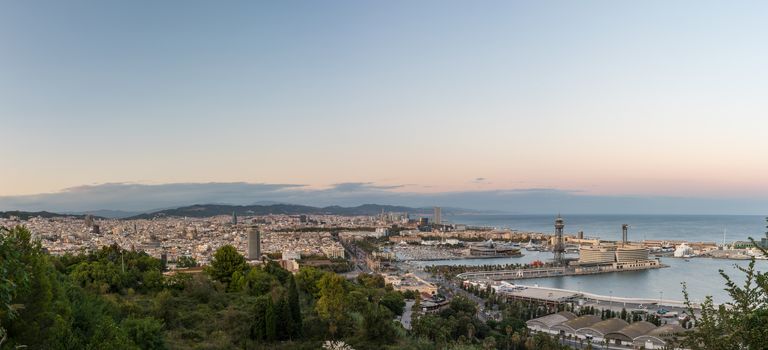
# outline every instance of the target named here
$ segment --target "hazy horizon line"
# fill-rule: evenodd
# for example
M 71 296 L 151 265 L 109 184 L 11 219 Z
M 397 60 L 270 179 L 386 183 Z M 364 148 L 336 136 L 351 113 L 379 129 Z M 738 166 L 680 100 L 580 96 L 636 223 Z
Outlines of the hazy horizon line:
M 419 208 L 438 206 L 489 212 L 528 215 L 562 212 L 575 214 L 658 215 L 759 215 L 768 212 L 768 198 L 726 197 L 694 197 L 619 195 L 596 195 L 577 190 L 565 190 L 553 188 L 526 188 L 433 192 L 404 192 L 401 186 L 382 185 L 372 182 L 356 182 L 336 183 L 327 188 L 310 188 L 305 185 L 273 183 L 219 182 L 195 183 L 188 182 L 159 184 L 109 183 L 71 187 L 58 192 L 16 196 L 0 196 L 0 210 L 71 212 L 106 211 L 144 212 L 202 204 L 250 205 L 271 202 L 320 207 L 336 205 L 343 206 L 356 206 L 364 204 L 395 205 Z

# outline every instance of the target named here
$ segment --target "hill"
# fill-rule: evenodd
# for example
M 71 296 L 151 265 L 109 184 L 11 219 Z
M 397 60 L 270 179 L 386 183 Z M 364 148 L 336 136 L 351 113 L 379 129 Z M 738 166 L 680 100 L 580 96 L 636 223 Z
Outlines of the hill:
M 219 215 L 230 215 L 234 213 L 238 216 L 279 214 L 290 215 L 308 214 L 343 215 L 349 216 L 356 215 L 376 215 L 382 212 L 396 212 L 414 214 L 429 214 L 433 210 L 430 208 L 416 208 L 401 206 L 370 204 L 366 204 L 354 207 L 343 207 L 339 206 L 317 207 L 289 204 L 255 205 L 245 205 L 200 204 L 178 208 L 162 210 L 133 216 L 126 219 L 148 219 L 161 216 L 185 217 L 207 217 Z
M 19 211 L 5 211 L 0 213 L 0 218 L 9 218 L 13 216 L 17 217 L 22 220 L 28 220 L 29 218 L 38 217 L 48 218 L 65 217 L 83 218 L 86 216 L 84 214 L 80 215 L 74 214 L 67 214 L 55 213 L 44 211 L 33 212 Z M 100 218 L 99 216 L 93 216 L 96 218 Z

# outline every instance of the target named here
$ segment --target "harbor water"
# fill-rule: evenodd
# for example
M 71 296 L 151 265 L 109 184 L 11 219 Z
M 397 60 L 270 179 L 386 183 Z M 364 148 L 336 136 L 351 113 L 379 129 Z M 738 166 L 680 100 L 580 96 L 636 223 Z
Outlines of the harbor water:
M 557 277 L 525 280 L 516 282 L 524 284 L 583 291 L 595 294 L 642 298 L 662 298 L 666 300 L 683 300 L 682 283 L 686 285 L 692 301 L 699 302 L 706 296 L 712 296 L 716 303 L 729 302 L 730 298 L 725 290 L 725 281 L 718 271 L 723 271 L 740 284 L 744 281 L 744 274 L 736 266 L 746 267 L 750 261 L 742 261 L 706 258 L 693 258 L 689 260 L 669 257 L 659 258 L 669 268 L 592 275 Z M 677 240 L 721 242 L 724 228 L 728 229 L 727 241 L 744 240 L 751 236 L 757 238 L 764 237 L 765 218 L 760 216 L 713 216 L 575 215 L 566 217 L 566 233 L 585 230 L 585 236 L 598 236 L 604 239 L 615 239 L 620 237 L 620 225 L 625 222 L 631 225 L 630 240 Z M 451 221 L 467 224 L 510 228 L 525 231 L 552 232 L 553 216 L 537 215 L 516 216 L 512 215 L 451 216 Z M 422 266 L 433 265 L 488 265 L 532 262 L 536 260 L 546 261 L 554 258 L 551 252 L 523 251 L 524 256 L 515 258 L 471 259 L 439 261 L 421 261 L 412 263 Z M 759 271 L 768 271 L 768 261 L 758 260 L 755 267 Z
M 629 235 L 630 240 L 680 240 L 722 243 L 724 230 L 726 232 L 726 241 L 747 240 L 749 236 L 758 239 L 765 236 L 765 217 L 750 215 L 563 215 L 565 222 L 565 234 L 575 234 L 581 230 L 587 237 L 599 237 L 606 240 L 616 240 L 621 238 L 621 224 L 630 224 Z M 445 221 L 470 225 L 485 226 L 535 232 L 552 233 L 554 229 L 553 224 L 555 215 L 444 215 Z

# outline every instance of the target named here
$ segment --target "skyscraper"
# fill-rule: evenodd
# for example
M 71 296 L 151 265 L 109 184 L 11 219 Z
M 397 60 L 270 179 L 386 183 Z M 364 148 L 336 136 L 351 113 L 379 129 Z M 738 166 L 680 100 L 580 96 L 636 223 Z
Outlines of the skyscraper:
M 247 258 L 250 260 L 258 260 L 261 258 L 260 243 L 260 233 L 257 227 L 254 225 L 249 228 L 248 233 L 248 254 Z
M 433 220 L 434 224 L 440 225 L 441 223 L 441 208 L 439 207 L 434 207 L 434 209 Z

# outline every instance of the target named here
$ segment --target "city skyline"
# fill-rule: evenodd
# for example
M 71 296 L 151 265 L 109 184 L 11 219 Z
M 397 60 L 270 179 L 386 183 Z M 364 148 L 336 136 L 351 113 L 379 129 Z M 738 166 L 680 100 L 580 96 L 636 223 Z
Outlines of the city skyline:
M 725 204 L 723 211 L 763 212 L 768 209 L 766 117 L 768 106 L 758 93 L 765 90 L 768 52 L 760 43 L 768 29 L 760 14 L 768 5 L 756 1 L 749 6 L 711 2 L 648 2 L 640 4 L 595 1 L 551 4 L 500 2 L 468 5 L 459 2 L 313 3 L 241 3 L 237 6 L 200 3 L 105 3 L 83 1 L 62 3 L 6 2 L 0 6 L 0 41 L 5 54 L 0 56 L 0 123 L 3 127 L 3 145 L 0 149 L 0 207 L 31 199 L 69 196 L 80 188 L 121 184 L 156 186 L 212 183 L 287 184 L 308 194 L 339 190 L 337 184 L 366 184 L 377 193 L 359 200 L 409 198 L 405 204 L 434 200 L 436 205 L 459 205 L 458 198 L 496 198 L 498 193 L 535 191 L 580 199 L 605 199 L 609 209 L 624 198 L 676 199 L 677 204 L 657 209 L 684 207 L 677 199 Z M 634 211 L 633 204 L 615 210 Z

